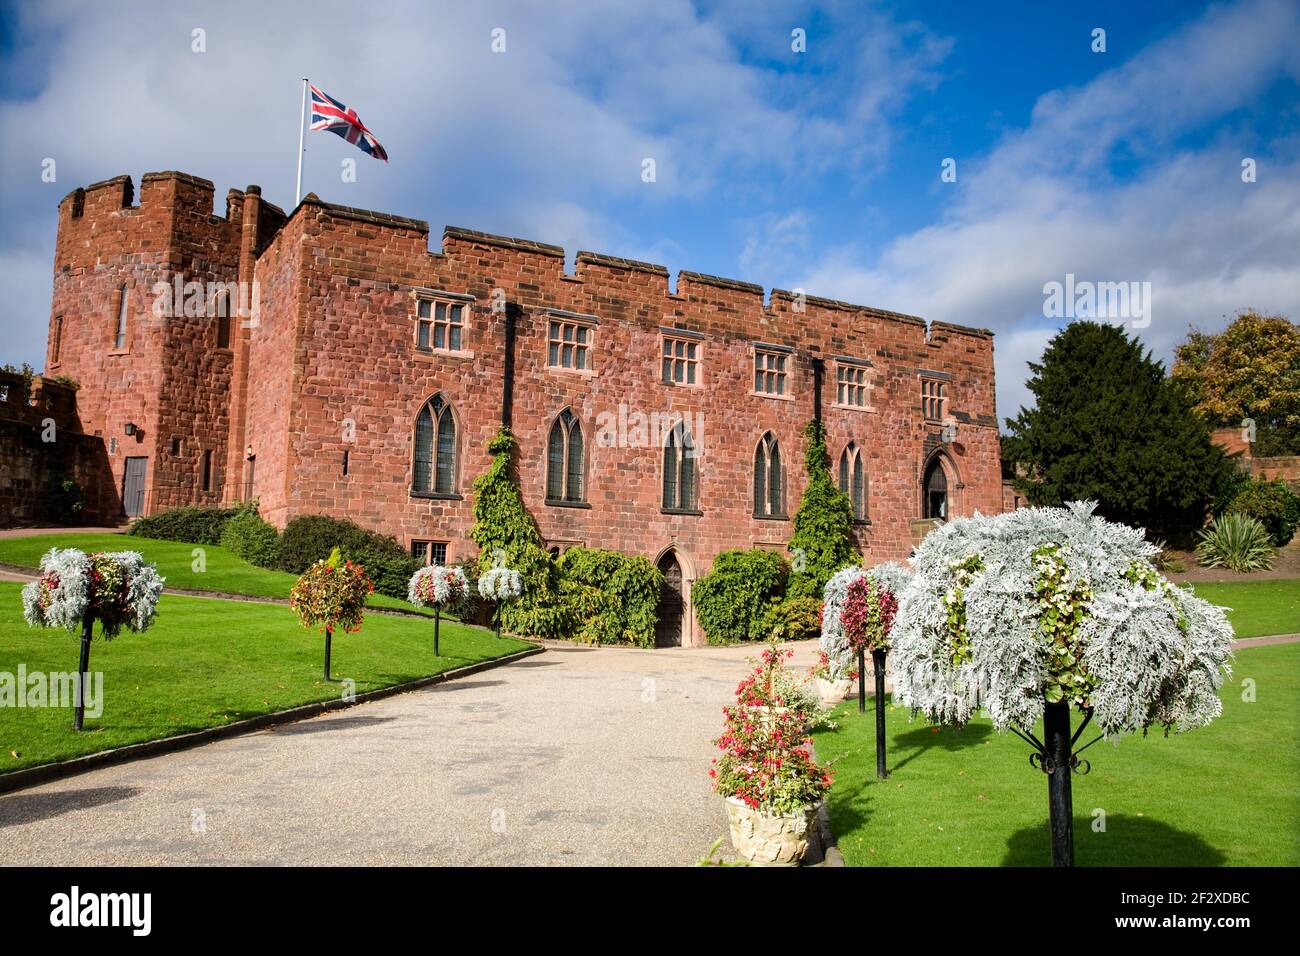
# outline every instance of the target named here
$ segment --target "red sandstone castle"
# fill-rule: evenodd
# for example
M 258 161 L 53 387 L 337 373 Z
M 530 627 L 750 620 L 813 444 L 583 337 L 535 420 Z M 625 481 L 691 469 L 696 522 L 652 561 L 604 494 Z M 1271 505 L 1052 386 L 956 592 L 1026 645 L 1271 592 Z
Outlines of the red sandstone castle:
M 427 222 L 330 204 L 309 194 L 290 215 L 262 200 L 259 187 L 228 191 L 224 216 L 213 215 L 213 183 L 179 172 L 144 174 L 138 204 L 126 175 L 74 191 L 60 203 L 46 375 L 76 379 L 81 431 L 104 440 L 115 511 L 131 516 L 171 506 L 259 499 L 264 517 L 279 525 L 302 513 L 343 516 L 395 536 L 428 561 L 472 556 L 470 483 L 488 466 L 487 442 L 504 421 L 519 439 L 518 473 L 524 500 L 550 547 L 597 546 L 650 556 L 682 599 L 680 616 L 661 622 L 668 642 L 702 643 L 689 610 L 689 585 L 724 548 L 785 548 L 803 486 L 802 428 L 817 415 L 825 422 L 833 472 L 855 503 L 858 544 L 871 561 L 907 556 L 915 534 L 933 519 L 1002 508 L 991 332 L 779 290 L 710 276 L 682 271 L 672 292 L 665 267 L 581 251 L 569 276 L 561 247 L 448 227 L 432 252 Z

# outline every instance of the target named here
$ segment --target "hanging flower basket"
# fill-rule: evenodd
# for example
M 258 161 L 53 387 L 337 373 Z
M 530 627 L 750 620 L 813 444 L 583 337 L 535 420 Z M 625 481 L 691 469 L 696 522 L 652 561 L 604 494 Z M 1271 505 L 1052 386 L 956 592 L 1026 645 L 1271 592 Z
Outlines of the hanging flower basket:
M 296 582 L 290 594 L 290 604 L 304 627 L 311 628 L 319 627 L 325 635 L 324 679 L 331 680 L 330 667 L 331 642 L 334 630 L 341 629 L 347 632 L 356 632 L 361 628 L 367 599 L 373 591 L 373 584 L 367 577 L 362 566 L 341 558 L 339 549 L 335 547 L 329 558 L 319 560 L 310 566 Z
M 440 655 L 439 640 L 441 611 L 443 607 L 454 605 L 462 600 L 469 590 L 468 580 L 461 568 L 435 565 L 420 568 L 412 576 L 408 585 L 408 600 L 414 605 L 434 608 L 434 656 Z
M 483 573 L 478 582 L 480 596 L 497 604 L 494 614 L 495 634 L 499 640 L 501 628 L 503 608 L 505 604 L 516 600 L 523 594 L 522 578 L 518 571 L 504 567 L 494 567 Z
M 132 551 L 85 553 L 77 549 L 52 548 L 41 558 L 39 578 L 22 588 L 24 617 L 30 626 L 53 628 L 60 627 L 74 633 L 82 632 L 73 729 L 80 731 L 84 723 L 85 683 L 89 677 L 89 653 L 96 620 L 106 641 L 115 638 L 124 627 L 133 632 L 143 632 L 152 625 L 165 580 L 157 574 L 156 566 L 145 562 L 141 554 Z

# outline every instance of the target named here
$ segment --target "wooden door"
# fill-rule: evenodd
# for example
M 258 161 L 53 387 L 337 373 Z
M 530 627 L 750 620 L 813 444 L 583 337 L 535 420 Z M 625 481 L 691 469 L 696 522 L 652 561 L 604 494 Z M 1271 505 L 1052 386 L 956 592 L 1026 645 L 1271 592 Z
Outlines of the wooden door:
M 147 457 L 127 457 L 125 461 L 125 471 L 122 497 L 124 510 L 127 517 L 138 517 L 143 513 L 145 490 L 146 468 Z
M 674 554 L 671 550 L 659 560 L 658 567 L 663 575 L 663 583 L 657 608 L 656 647 L 681 646 L 684 611 L 683 582 L 681 567 Z

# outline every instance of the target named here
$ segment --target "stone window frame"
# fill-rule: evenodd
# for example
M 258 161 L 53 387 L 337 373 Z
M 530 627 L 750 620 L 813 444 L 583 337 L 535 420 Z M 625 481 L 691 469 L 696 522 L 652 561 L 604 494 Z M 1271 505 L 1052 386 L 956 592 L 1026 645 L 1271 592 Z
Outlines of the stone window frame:
M 472 295 L 428 288 L 417 288 L 412 291 L 413 308 L 412 313 L 412 346 L 416 357 L 446 356 L 472 358 L 474 353 L 467 345 L 472 323 L 473 309 L 477 299 Z M 460 325 L 461 347 L 457 349 L 450 348 L 452 323 L 450 317 L 453 306 L 461 308 L 461 321 Z M 437 309 L 439 304 L 446 307 L 448 319 L 443 324 L 446 329 L 446 345 L 440 347 L 433 344 L 438 324 Z M 424 324 L 429 327 L 429 343 L 426 347 L 420 344 L 421 328 Z M 429 316 L 420 316 L 422 303 L 428 303 Z
M 545 345 L 543 367 L 549 372 L 587 376 L 595 376 L 595 358 L 600 321 L 598 316 L 561 309 L 544 309 L 540 314 L 545 322 Z M 584 368 L 575 364 L 567 366 L 563 364 L 563 351 L 566 346 L 573 348 L 574 355 L 583 355 Z M 566 329 L 573 329 L 572 339 L 564 339 Z M 580 332 L 587 341 L 578 342 Z M 555 360 L 551 361 L 553 346 L 555 350 Z
M 227 351 L 232 351 L 232 309 L 230 296 L 227 291 L 220 291 L 213 296 L 211 307 L 215 337 L 215 346 L 218 350 Z
M 117 285 L 118 292 L 112 318 L 108 355 L 123 355 L 131 352 L 130 293 L 132 282 L 128 279 Z
M 870 360 L 848 356 L 835 356 L 833 362 L 835 378 L 835 392 L 834 407 L 846 410 L 872 412 L 876 410 L 871 396 L 875 388 L 874 375 L 874 365 Z M 864 404 L 842 400 L 841 393 L 849 394 L 860 389 L 865 402 Z
M 834 476 L 837 487 L 849 497 L 854 514 L 854 521 L 858 524 L 870 524 L 870 491 L 871 483 L 865 464 L 862 445 L 855 440 L 849 440 L 837 457 Z M 860 508 L 854 493 L 854 478 L 860 478 L 862 499 Z
M 587 434 L 583 429 L 581 419 L 570 406 L 566 406 L 551 421 L 551 426 L 547 430 L 546 451 L 544 461 L 544 504 L 550 507 L 591 508 L 588 498 L 588 466 L 589 460 Z M 559 477 L 562 495 L 558 498 L 551 496 L 552 473 L 551 442 L 557 428 L 561 431 L 562 449 Z M 573 437 L 576 430 L 581 458 L 577 474 L 579 485 L 577 497 L 570 497 L 572 471 Z
M 751 494 L 753 501 L 753 518 L 767 520 L 788 521 L 786 470 L 780 449 L 780 444 L 775 432 L 769 429 L 763 432 L 755 446 Z M 772 510 L 772 476 L 774 470 L 777 478 L 777 510 Z M 761 500 L 759 482 L 760 473 L 762 477 Z
M 661 513 L 694 516 L 702 516 L 703 512 L 700 508 L 701 494 L 701 470 L 698 465 L 701 459 L 695 438 L 684 418 L 676 421 L 665 438 L 662 450 L 663 458 L 661 468 Z M 682 496 L 683 478 L 687 473 L 686 461 L 691 463 L 689 468 L 691 495 L 689 502 Z M 671 472 L 673 476 L 671 500 L 670 501 L 668 477 Z
M 920 408 L 923 420 L 928 423 L 943 424 L 948 412 L 948 404 L 951 398 L 948 387 L 953 377 L 947 373 L 921 369 L 918 374 L 920 385 Z
M 444 500 L 463 500 L 463 495 L 459 493 L 462 459 L 461 449 L 464 433 L 463 424 L 459 418 L 454 405 L 443 391 L 436 391 L 421 403 L 412 419 L 410 465 L 409 496 L 413 498 Z M 421 416 L 439 399 L 445 407 L 435 415 L 431 410 L 432 428 L 429 486 L 426 490 L 416 487 L 418 440 L 417 433 Z M 438 448 L 440 424 L 444 415 L 449 416 L 453 428 L 450 472 L 450 491 L 437 491 L 438 473 Z
M 667 327 L 660 327 L 657 359 L 659 383 L 670 387 L 704 389 L 705 368 L 704 363 L 705 353 L 704 342 L 705 336 L 701 333 L 690 330 Z M 673 374 L 665 372 L 664 365 L 666 361 L 676 362 L 681 361 L 688 373 L 683 376 L 684 381 L 677 381 Z M 672 353 L 676 353 L 678 344 L 682 346 L 682 355 L 666 354 L 665 349 L 672 342 Z M 685 381 L 693 365 L 695 373 L 695 382 Z
M 425 566 L 440 565 L 445 565 L 450 542 L 446 540 L 416 538 L 413 537 L 409 539 L 408 551 L 415 560 L 424 560 Z M 434 560 L 436 549 L 441 549 L 441 560 L 437 561 Z
M 551 556 L 553 560 L 558 559 L 562 553 L 572 548 L 579 547 L 585 547 L 585 541 L 580 539 L 547 539 L 545 542 L 546 549 Z
M 751 347 L 754 378 L 754 386 L 751 394 L 762 398 L 787 401 L 794 401 L 793 389 L 794 371 L 794 349 L 786 346 L 760 342 L 753 342 Z M 762 376 L 774 378 L 778 385 L 778 391 L 768 391 L 758 386 Z M 777 359 L 781 360 L 782 368 L 773 368 L 760 362 L 764 357 L 768 360 Z
M 55 316 L 53 322 L 51 348 L 51 355 L 50 366 L 58 366 L 61 362 L 61 352 L 64 324 L 64 316 L 61 314 Z
M 213 491 L 213 479 L 214 475 L 213 464 L 213 449 L 206 449 L 202 451 L 200 459 L 200 485 L 201 491 L 206 493 Z

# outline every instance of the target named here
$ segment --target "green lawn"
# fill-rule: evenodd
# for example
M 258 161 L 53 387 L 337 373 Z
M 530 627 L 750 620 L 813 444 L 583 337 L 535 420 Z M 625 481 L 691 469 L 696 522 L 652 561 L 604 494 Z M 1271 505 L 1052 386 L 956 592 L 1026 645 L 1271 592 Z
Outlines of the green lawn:
M 264 569 L 248 563 L 223 547 L 162 540 L 108 533 L 56 534 L 0 539 L 0 562 L 32 568 L 38 567 L 41 558 L 51 547 L 78 548 L 86 552 L 132 550 L 140 552 L 147 561 L 155 562 L 168 587 L 260 597 L 288 598 L 297 576 L 291 573 Z M 431 616 L 432 612 L 391 597 L 375 593 L 369 600 L 370 606 L 413 611 Z M 203 565 L 197 565 L 196 549 L 203 551 Z
M 1245 637 L 1300 633 L 1300 580 L 1260 580 L 1262 581 L 1200 582 L 1191 585 L 1197 595 L 1216 604 L 1232 608 L 1228 615 L 1238 637 Z
M 1300 753 L 1296 701 L 1300 693 L 1300 644 L 1288 644 L 1238 651 L 1232 680 L 1221 690 L 1225 713 L 1210 726 L 1179 735 L 1129 736 L 1114 745 L 1099 741 L 1083 755 L 1091 761 L 1091 773 L 1073 778 L 1076 863 L 1097 866 L 1300 865 Z M 848 865 L 1049 865 L 1046 777 L 1029 766 L 1029 746 L 1013 735 L 996 733 L 987 719 L 979 717 L 962 730 L 934 729 L 901 708 L 887 710 L 890 778 L 875 781 L 874 702 L 869 699 L 867 714 L 858 716 L 854 699 L 838 709 L 839 729 L 815 734 L 819 759 L 832 761 L 837 776 L 829 801 L 831 826 Z M 1243 680 L 1252 680 L 1257 700 L 1243 702 Z M 1105 832 L 1093 830 L 1100 809 L 1105 815 Z M 1080 746 L 1095 737 L 1086 729 Z
M 306 703 L 340 698 L 350 677 L 358 694 L 518 651 L 531 646 L 513 638 L 496 639 L 490 631 L 444 620 L 440 636 L 441 657 L 433 657 L 431 621 L 396 616 L 368 615 L 359 633 L 335 635 L 332 646 L 332 683 L 323 682 L 323 635 L 300 626 L 290 608 L 265 604 L 164 595 L 154 627 L 140 635 L 126 631 L 109 643 L 97 637 L 91 649 L 91 672 L 103 672 L 103 714 L 87 718 L 83 734 L 71 731 L 71 709 L 0 707 L 0 772 L 205 728 Z M 30 628 L 22 619 L 20 584 L 0 581 L 0 673 L 16 674 L 20 663 L 30 672 L 74 672 L 78 661 L 79 640 L 64 630 Z

